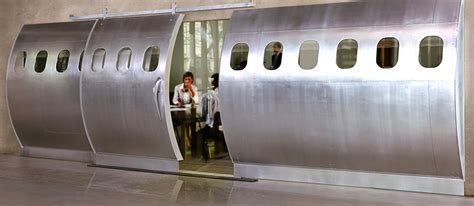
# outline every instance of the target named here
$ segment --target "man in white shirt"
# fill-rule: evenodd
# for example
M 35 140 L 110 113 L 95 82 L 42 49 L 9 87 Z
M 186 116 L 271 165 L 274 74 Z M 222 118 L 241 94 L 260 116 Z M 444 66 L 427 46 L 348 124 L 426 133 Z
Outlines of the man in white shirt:
M 186 72 L 183 76 L 183 83 L 176 86 L 175 85 L 173 100 L 173 104 L 177 105 L 179 107 L 184 107 L 185 104 L 189 104 L 193 103 L 198 104 L 200 99 L 199 98 L 197 91 L 197 87 L 191 83 L 193 83 L 193 74 L 190 72 Z
M 206 125 L 207 125 L 212 128 L 214 125 L 214 117 L 217 115 L 215 114 L 220 112 L 219 104 L 218 87 L 219 75 L 220 74 L 216 73 L 211 76 L 211 90 L 209 90 L 206 94 L 202 95 L 201 102 L 201 109 L 202 113 L 206 118 Z

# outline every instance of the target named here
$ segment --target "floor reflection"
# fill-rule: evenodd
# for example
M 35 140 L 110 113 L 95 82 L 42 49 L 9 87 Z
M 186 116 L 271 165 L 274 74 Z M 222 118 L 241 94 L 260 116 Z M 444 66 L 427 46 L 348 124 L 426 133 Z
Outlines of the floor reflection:
M 0 155 L 0 206 L 33 205 L 115 205 L 257 205 L 349 205 L 353 206 L 382 205 L 474 205 L 474 199 L 462 197 L 437 195 L 381 190 L 297 183 L 260 180 L 254 183 L 165 175 L 87 167 L 86 164 L 62 161 L 49 160 Z

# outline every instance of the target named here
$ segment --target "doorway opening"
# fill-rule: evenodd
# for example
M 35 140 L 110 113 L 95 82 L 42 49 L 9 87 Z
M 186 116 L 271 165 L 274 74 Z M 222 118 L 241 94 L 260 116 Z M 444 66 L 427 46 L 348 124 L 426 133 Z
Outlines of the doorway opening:
M 171 113 L 174 129 L 179 147 L 184 160 L 179 163 L 180 171 L 225 175 L 233 175 L 233 164 L 228 152 L 224 137 L 218 102 L 218 75 L 220 67 L 220 61 L 225 35 L 228 25 L 228 20 L 215 20 L 211 21 L 184 22 L 180 27 L 174 48 L 170 73 L 170 87 Z

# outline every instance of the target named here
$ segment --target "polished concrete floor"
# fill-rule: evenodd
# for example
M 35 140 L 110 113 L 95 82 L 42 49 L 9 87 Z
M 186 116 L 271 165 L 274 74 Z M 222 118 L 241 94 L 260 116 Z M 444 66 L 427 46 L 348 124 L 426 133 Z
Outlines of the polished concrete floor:
M 180 162 L 179 166 L 180 170 L 185 171 L 191 171 L 209 173 L 232 175 L 233 173 L 233 165 L 231 160 L 230 157 L 226 156 L 226 157 L 219 159 L 210 159 L 206 162 L 201 158 L 203 157 L 197 158 L 185 158 L 185 160 Z
M 462 197 L 437 195 L 381 190 L 310 184 L 270 181 L 261 180 L 254 183 L 185 177 L 95 168 L 91 168 L 82 163 L 29 158 L 13 156 L 0 156 L 0 206 L 7 206 L 26 205 L 30 206 L 73 205 L 98 205 L 102 206 L 113 205 L 252 205 L 339 205 L 356 206 L 387 205 L 391 206 L 400 205 L 424 205 L 435 206 L 474 205 L 474 199 Z

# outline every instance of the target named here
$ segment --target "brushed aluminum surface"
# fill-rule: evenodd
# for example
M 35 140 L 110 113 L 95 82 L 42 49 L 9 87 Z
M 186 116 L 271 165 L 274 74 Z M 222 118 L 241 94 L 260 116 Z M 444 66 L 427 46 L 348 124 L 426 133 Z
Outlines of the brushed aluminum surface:
M 234 164 L 234 175 L 238 177 L 249 177 L 263 179 L 274 179 L 298 182 L 308 182 L 356 187 L 365 187 L 406 191 L 411 191 L 427 193 L 445 194 L 463 196 L 464 194 L 464 181 L 461 179 L 432 177 L 408 175 L 377 173 L 328 169 L 312 168 L 305 168 L 265 165 L 239 164 Z
M 178 29 L 183 19 L 183 15 L 163 15 L 157 16 L 106 19 L 98 21 L 90 36 L 86 49 L 81 80 L 81 97 L 83 117 L 88 135 L 97 155 L 106 154 L 128 157 L 150 159 L 165 159 L 171 161 L 182 160 L 173 130 L 169 108 L 168 82 L 172 51 Z M 159 61 L 157 69 L 151 72 L 144 71 L 143 66 L 145 50 L 153 46 L 158 46 L 160 51 Z M 130 48 L 132 52 L 130 68 L 125 71 L 117 71 L 117 60 L 119 51 L 124 48 Z M 100 48 L 105 49 L 106 53 L 104 68 L 95 72 L 91 69 L 94 51 Z M 113 161 L 107 165 L 115 163 Z
M 179 170 L 179 162 L 174 160 L 168 159 L 152 158 L 148 158 L 140 156 L 121 155 L 113 154 L 100 153 L 96 153 L 95 158 L 95 164 L 102 166 L 110 166 L 130 168 L 136 168 L 150 170 L 160 171 L 175 172 Z
M 83 162 L 93 162 L 94 160 L 94 153 L 91 151 L 63 149 L 42 148 L 25 146 L 22 150 L 21 154 L 24 156 L 41 158 L 52 159 L 72 161 Z
M 463 146 L 461 137 L 456 133 L 461 124 L 456 122 L 461 110 L 455 110 L 461 95 L 456 88 L 459 54 L 457 50 L 460 0 L 381 0 L 365 2 L 235 11 L 231 19 L 229 31 L 226 35 L 221 62 L 220 96 L 221 100 L 221 112 L 226 141 L 233 161 L 237 164 L 268 165 L 299 168 L 313 168 L 408 175 L 432 176 L 454 179 L 462 178 L 460 150 Z M 427 36 L 440 36 L 444 42 L 443 62 L 436 68 L 423 68 L 418 61 L 420 41 Z M 376 62 L 377 42 L 386 37 L 395 37 L 400 43 L 398 64 L 393 69 L 380 69 Z M 342 39 L 355 39 L 358 43 L 357 64 L 351 69 L 339 69 L 336 64 L 337 46 Z M 305 40 L 316 40 L 320 47 L 318 64 L 313 70 L 302 70 L 298 64 L 298 54 L 300 46 Z M 276 41 L 283 43 L 283 59 L 280 69 L 267 71 L 262 64 L 265 45 Z M 236 71 L 229 67 L 231 48 L 238 43 L 245 43 L 249 45 L 248 65 L 244 70 Z M 291 172 L 272 176 L 278 179 L 289 179 Z M 258 177 L 257 168 L 249 177 Z
M 80 56 L 84 49 L 90 32 L 96 21 L 85 21 L 81 22 L 54 23 L 30 25 L 24 25 L 17 38 L 11 53 L 7 70 L 7 101 L 12 124 L 22 148 L 28 147 L 57 149 L 92 152 L 91 147 L 87 138 L 82 119 L 79 98 L 79 90 L 80 72 L 78 68 Z M 68 50 L 70 54 L 67 70 L 61 73 L 56 70 L 57 55 L 63 50 Z M 48 55 L 45 70 L 38 74 L 34 69 L 37 54 L 42 50 L 47 51 Z M 27 55 L 25 68 L 15 69 L 15 63 L 16 55 L 24 51 Z M 25 155 L 36 156 L 35 153 L 26 152 Z

